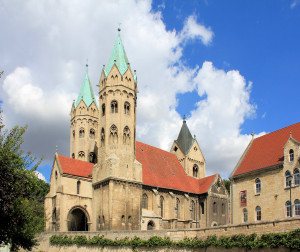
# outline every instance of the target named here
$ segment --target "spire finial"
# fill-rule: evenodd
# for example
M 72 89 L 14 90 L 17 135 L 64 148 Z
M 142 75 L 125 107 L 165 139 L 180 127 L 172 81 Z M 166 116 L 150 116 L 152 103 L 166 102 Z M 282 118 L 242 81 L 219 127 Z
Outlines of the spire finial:
M 184 113 L 183 118 L 183 122 L 186 122 L 186 118 Z
M 88 57 L 86 60 L 86 71 L 88 74 Z
M 118 32 L 119 34 L 121 30 L 120 25 L 121 27 L 121 22 L 117 23 L 119 24 L 118 28 Z
M 254 132 L 251 133 L 252 139 L 254 139 Z
M 56 154 L 58 151 L 58 146 L 56 144 Z

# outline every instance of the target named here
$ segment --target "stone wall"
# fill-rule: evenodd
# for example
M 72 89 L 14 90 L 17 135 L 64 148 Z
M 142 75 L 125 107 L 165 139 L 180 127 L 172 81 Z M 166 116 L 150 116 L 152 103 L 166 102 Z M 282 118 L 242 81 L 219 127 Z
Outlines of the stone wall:
M 220 236 L 225 235 L 229 236 L 237 234 L 250 234 L 255 233 L 259 235 L 266 233 L 271 233 L 286 232 L 300 228 L 300 217 L 295 217 L 293 218 L 271 221 L 233 225 L 227 225 L 215 227 L 199 229 L 179 230 L 164 230 L 142 231 L 116 231 L 82 232 L 49 232 L 41 233 L 38 237 L 40 244 L 38 247 L 33 249 L 33 251 L 46 251 L 50 252 L 65 251 L 78 251 L 77 246 L 64 247 L 50 246 L 49 239 L 52 235 L 56 234 L 79 235 L 85 235 L 89 237 L 96 235 L 103 235 L 107 238 L 112 239 L 118 238 L 119 239 L 126 237 L 132 238 L 136 236 L 142 239 L 148 239 L 153 236 L 158 236 L 163 237 L 167 236 L 176 241 L 182 240 L 186 237 L 191 238 L 197 237 L 204 239 L 208 236 L 213 235 Z M 131 248 L 125 248 L 107 247 L 102 251 L 132 251 Z M 100 249 L 85 247 L 81 247 L 79 251 L 88 251 L 90 252 L 97 251 Z M 206 248 L 205 252 L 213 251 L 229 251 L 224 248 Z M 194 251 L 191 249 L 173 249 L 167 251 Z M 165 248 L 155 248 L 155 251 L 165 251 Z M 290 251 L 289 249 L 279 248 L 277 251 Z M 266 248 L 258 251 L 275 251 L 277 250 L 271 250 Z M 231 249 L 231 251 L 247 251 L 242 249 Z M 145 251 L 144 248 L 139 251 Z M 198 252 L 203 250 L 197 249 Z M 251 250 L 255 252 L 259 250 Z

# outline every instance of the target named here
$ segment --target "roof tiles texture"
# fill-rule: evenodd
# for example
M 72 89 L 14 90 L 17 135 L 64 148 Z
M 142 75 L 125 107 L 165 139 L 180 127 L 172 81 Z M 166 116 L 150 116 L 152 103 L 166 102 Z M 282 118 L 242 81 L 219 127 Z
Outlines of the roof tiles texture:
M 292 138 L 299 142 L 300 142 L 300 122 L 270 133 L 254 139 L 250 147 L 241 163 L 232 176 L 232 177 L 240 175 L 258 170 L 283 163 L 284 159 L 283 154 L 283 148 L 289 138 L 291 132 Z
M 206 193 L 216 176 L 216 174 L 205 178 L 199 179 L 186 175 L 185 171 L 174 154 L 140 142 L 136 142 L 136 158 L 142 165 L 143 179 L 143 183 L 150 186 L 171 189 L 198 194 Z M 94 164 L 59 155 L 58 156 L 63 173 L 88 178 L 92 172 Z
M 58 156 L 59 162 L 61 166 L 62 170 L 64 174 L 68 174 L 77 176 L 89 178 L 89 174 L 92 174 L 92 172 L 94 164 L 92 163 L 87 162 L 78 160 L 63 156 L 59 155 Z

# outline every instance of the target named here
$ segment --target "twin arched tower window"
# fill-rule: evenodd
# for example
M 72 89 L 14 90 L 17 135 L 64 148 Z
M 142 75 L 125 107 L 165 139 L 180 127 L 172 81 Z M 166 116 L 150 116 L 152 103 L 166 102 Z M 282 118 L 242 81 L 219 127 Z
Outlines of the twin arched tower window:
M 111 144 L 119 143 L 118 142 L 118 131 L 117 127 L 113 124 L 110 129 L 110 139 L 109 139 Z
M 130 143 L 130 130 L 128 126 L 126 126 L 124 127 L 123 138 L 123 144 L 129 145 Z
M 130 115 L 129 114 L 130 108 L 130 104 L 127 102 L 125 102 L 124 105 L 124 114 Z
M 111 113 L 118 113 L 118 105 L 117 101 L 112 101 L 111 104 Z
M 90 138 L 94 139 L 95 137 L 95 130 L 94 129 L 90 129 Z
M 118 102 L 114 100 L 114 101 L 111 102 L 111 113 L 118 113 Z M 124 114 L 125 114 L 129 115 L 130 109 L 130 104 L 129 102 L 125 102 L 124 105 Z M 105 114 L 105 104 L 103 104 L 102 107 L 102 116 L 106 115 Z
M 84 133 L 85 133 L 83 128 L 82 127 L 79 131 L 79 137 L 82 138 L 84 137 Z

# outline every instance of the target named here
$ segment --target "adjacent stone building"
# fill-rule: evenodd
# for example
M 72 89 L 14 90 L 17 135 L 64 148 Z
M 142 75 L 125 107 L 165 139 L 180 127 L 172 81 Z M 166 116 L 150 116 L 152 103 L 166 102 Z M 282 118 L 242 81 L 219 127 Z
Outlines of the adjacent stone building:
M 172 145 L 170 152 L 136 141 L 137 73 L 132 71 L 121 40 L 120 30 L 107 66 L 103 67 L 99 83 L 99 108 L 96 102 L 87 71 L 77 100 L 73 102 L 71 113 L 70 144 L 70 158 L 55 154 L 51 177 L 51 184 L 50 191 L 45 200 L 46 231 L 86 231 L 109 230 L 139 230 L 196 228 L 220 225 L 228 223 L 228 195 L 219 173 L 205 178 L 205 159 L 196 138 L 192 136 L 184 119 L 179 135 Z
M 300 216 L 300 181 L 299 177 L 300 163 L 300 122 L 251 140 L 244 153 L 230 176 L 231 183 L 231 223 L 235 224 L 242 223 L 264 221 L 270 221 L 280 219 L 289 218 L 293 216 Z

